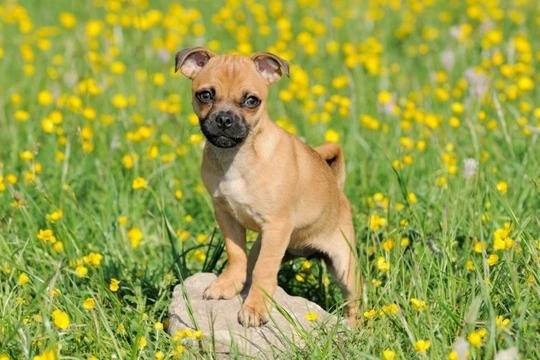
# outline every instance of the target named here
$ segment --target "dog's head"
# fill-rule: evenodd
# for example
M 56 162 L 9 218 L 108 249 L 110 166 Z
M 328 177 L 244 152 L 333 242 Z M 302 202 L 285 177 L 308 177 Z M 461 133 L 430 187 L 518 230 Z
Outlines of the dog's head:
M 249 57 L 234 55 L 215 55 L 207 49 L 200 47 L 183 49 L 175 55 L 175 71 L 180 70 L 184 75 L 192 80 L 193 101 L 193 108 L 198 116 L 202 132 L 210 143 L 221 148 L 231 148 L 243 143 L 265 112 L 269 85 L 277 80 L 283 75 L 289 75 L 289 70 L 287 62 L 277 56 L 270 53 L 259 53 Z

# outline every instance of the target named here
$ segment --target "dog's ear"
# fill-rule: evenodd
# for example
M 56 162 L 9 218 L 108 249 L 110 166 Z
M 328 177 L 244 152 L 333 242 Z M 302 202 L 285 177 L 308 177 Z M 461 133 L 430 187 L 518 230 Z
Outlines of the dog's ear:
M 252 55 L 251 58 L 255 64 L 257 69 L 261 74 L 265 78 L 269 84 L 273 83 L 280 79 L 284 75 L 289 76 L 289 66 L 288 62 L 281 58 L 271 53 L 267 52 L 263 52 Z
M 203 47 L 193 47 L 184 49 L 178 52 L 175 57 L 175 72 L 181 71 L 183 75 L 191 79 L 193 79 L 197 74 L 208 62 L 214 55 L 213 53 Z

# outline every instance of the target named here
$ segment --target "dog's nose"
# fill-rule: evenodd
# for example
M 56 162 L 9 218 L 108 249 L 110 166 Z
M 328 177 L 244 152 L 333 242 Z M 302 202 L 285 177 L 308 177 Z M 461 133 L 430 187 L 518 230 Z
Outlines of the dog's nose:
M 216 115 L 216 123 L 218 127 L 222 130 L 229 128 L 233 123 L 233 115 L 227 112 L 223 112 Z

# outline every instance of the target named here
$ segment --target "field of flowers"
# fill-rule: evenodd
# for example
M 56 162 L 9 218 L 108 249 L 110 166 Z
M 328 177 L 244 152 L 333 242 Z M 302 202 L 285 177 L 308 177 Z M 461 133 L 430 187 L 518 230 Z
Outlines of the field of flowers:
M 204 45 L 214 51 L 248 54 L 265 49 L 280 55 L 291 62 L 291 77 L 282 79 L 271 92 L 270 114 L 278 124 L 313 145 L 335 141 L 345 148 L 347 167 L 346 191 L 353 205 L 361 270 L 364 277 L 363 324 L 338 336 L 321 331 L 311 335 L 306 349 L 292 347 L 283 358 L 460 359 L 491 359 L 498 351 L 515 346 L 525 359 L 540 359 L 540 71 L 540 8 L 536 0 L 369 0 L 175 1 L 153 0 L 24 1 L 0 0 L 0 359 L 75 359 L 211 357 L 211 348 L 199 354 L 185 342 L 206 335 L 196 332 L 167 336 L 167 308 L 173 286 L 184 277 L 201 270 L 219 272 L 226 259 L 208 197 L 201 184 L 199 166 L 203 139 L 191 107 L 190 82 L 173 72 L 175 52 L 187 46 Z M 319 262 L 299 259 L 284 265 L 278 280 L 288 292 L 308 298 L 337 313 L 343 302 L 335 285 Z

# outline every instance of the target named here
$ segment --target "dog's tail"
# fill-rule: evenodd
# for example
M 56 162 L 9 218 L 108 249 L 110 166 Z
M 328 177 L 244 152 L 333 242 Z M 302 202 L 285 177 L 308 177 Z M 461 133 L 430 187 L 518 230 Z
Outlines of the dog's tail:
M 345 181 L 345 165 L 343 153 L 340 146 L 335 144 L 327 143 L 314 148 L 314 149 L 322 158 L 328 165 L 331 169 L 337 180 L 339 188 L 343 189 Z

